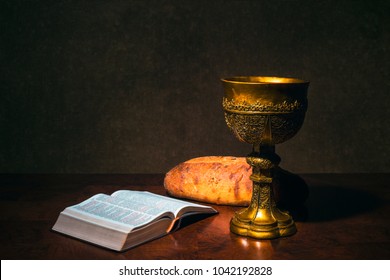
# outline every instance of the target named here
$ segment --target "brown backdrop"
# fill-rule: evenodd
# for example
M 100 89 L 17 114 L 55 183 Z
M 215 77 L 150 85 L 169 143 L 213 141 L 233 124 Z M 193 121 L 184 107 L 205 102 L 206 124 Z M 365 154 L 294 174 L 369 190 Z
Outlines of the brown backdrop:
M 283 167 L 295 172 L 390 172 L 390 130 L 388 125 L 390 100 L 389 49 L 389 1 L 364 1 L 10 1 L 1 3 L 1 33 L 0 172 L 63 173 L 150 173 L 165 172 L 178 163 L 193 157 L 208 155 L 245 155 L 251 150 L 247 144 L 239 143 L 225 126 L 221 105 L 222 89 L 219 78 L 233 75 L 276 75 L 297 77 L 310 80 L 308 113 L 303 127 L 295 138 L 277 147 Z

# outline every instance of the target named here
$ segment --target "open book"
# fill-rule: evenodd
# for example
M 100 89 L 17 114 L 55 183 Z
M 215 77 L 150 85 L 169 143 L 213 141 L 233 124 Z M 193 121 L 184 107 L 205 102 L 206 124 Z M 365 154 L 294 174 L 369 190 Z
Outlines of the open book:
M 211 207 L 183 201 L 143 191 L 137 191 L 121 190 L 113 193 L 112 195 L 100 194 L 95 195 L 79 204 L 68 207 L 61 212 L 52 230 L 92 243 L 117 251 L 122 251 L 165 235 L 178 227 L 181 218 L 192 214 L 209 213 L 217 213 L 217 211 Z

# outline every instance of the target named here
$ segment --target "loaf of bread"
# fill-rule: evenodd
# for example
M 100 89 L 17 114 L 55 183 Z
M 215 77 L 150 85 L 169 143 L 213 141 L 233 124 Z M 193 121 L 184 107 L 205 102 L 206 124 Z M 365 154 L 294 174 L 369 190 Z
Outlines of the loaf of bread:
M 165 189 L 171 196 L 203 202 L 225 205 L 246 206 L 250 203 L 252 192 L 252 182 L 249 178 L 252 173 L 252 168 L 246 161 L 246 157 L 214 156 L 208 156 L 191 159 L 178 165 L 168 172 L 165 177 L 164 182 Z M 292 209 L 302 206 L 308 197 L 309 191 L 307 184 L 300 176 L 289 172 L 279 167 L 274 170 L 273 188 L 274 194 L 274 198 L 279 207 L 286 209 Z
M 206 156 L 192 159 L 179 164 L 167 173 L 164 180 L 164 186 L 168 194 L 175 197 L 216 204 L 227 205 L 244 206 L 248 205 L 251 199 L 252 191 L 252 182 L 249 178 L 252 172 L 251 166 L 246 161 L 245 157 L 217 156 Z

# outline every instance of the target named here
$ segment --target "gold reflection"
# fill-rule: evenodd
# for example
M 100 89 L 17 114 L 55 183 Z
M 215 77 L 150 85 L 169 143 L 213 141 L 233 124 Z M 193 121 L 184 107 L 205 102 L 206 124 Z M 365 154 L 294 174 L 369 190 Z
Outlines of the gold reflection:
M 259 259 L 272 259 L 278 243 L 278 240 L 260 240 L 251 238 L 243 237 L 239 237 L 232 235 L 231 234 L 232 241 L 237 241 L 235 242 L 242 251 L 243 252 L 248 252 L 250 251 L 251 256 L 254 256 Z

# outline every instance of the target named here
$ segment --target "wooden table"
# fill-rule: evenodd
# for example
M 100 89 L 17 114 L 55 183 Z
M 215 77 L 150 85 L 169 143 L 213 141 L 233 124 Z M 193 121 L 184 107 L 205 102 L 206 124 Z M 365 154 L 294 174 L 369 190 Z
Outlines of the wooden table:
M 240 237 L 229 232 L 229 221 L 237 207 L 215 206 L 219 214 L 199 220 L 188 220 L 181 229 L 169 235 L 124 252 L 119 253 L 88 244 L 81 241 L 50 231 L 59 213 L 66 207 L 82 201 L 97 193 L 102 192 L 109 194 L 119 189 L 146 190 L 164 195 L 163 174 L 125 175 L 8 175 L 2 174 L 0 178 L 1 243 L 0 250 L 1 259 L 163 259 L 300 259 L 390 259 L 390 207 L 389 200 L 390 174 L 318 174 L 302 175 L 309 186 L 310 195 L 305 207 L 293 214 L 299 232 L 292 237 L 273 240 L 261 241 Z

